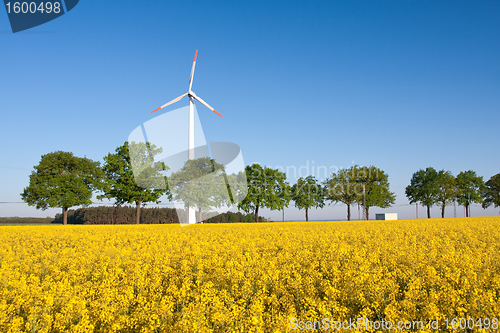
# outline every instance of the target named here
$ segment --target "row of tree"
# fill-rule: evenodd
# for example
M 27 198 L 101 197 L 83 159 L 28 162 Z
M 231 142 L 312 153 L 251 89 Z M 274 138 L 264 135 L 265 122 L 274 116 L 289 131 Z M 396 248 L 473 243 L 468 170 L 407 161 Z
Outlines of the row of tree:
M 135 208 L 128 206 L 115 206 L 113 207 L 100 206 L 96 207 L 92 207 L 80 208 L 75 210 L 69 209 L 67 215 L 67 224 L 131 224 L 135 222 Z M 142 209 L 140 219 L 140 224 L 178 224 L 179 222 L 176 208 L 159 208 L 155 207 Z M 245 222 L 253 222 L 255 218 L 253 214 L 243 214 L 239 212 L 227 212 L 205 220 L 205 223 L 222 223 Z M 63 214 L 56 214 L 55 219 L 48 218 L 43 220 L 46 223 L 63 223 Z M 266 220 L 260 217 L 259 222 L 263 222 Z M 36 222 L 41 222 L 43 219 L 37 219 Z
M 58 151 L 42 155 L 40 163 L 32 171 L 29 184 L 21 194 L 23 201 L 36 208 L 45 210 L 50 207 L 57 207 L 62 208 L 62 218 L 63 224 L 67 224 L 68 208 L 75 206 L 87 206 L 92 204 L 92 196 L 95 191 L 99 192 L 98 199 L 111 198 L 115 199 L 116 204 L 136 203 L 136 224 L 140 222 L 140 208 L 142 202 L 154 202 L 158 203 L 161 196 L 169 193 L 168 189 L 145 188 L 138 185 L 135 181 L 132 167 L 131 158 L 143 161 L 137 165 L 149 165 L 141 171 L 145 174 L 153 174 L 158 171 L 167 170 L 162 162 L 154 163 L 154 155 L 161 152 L 161 148 L 157 148 L 147 143 L 139 143 L 134 151 L 140 153 L 134 155 L 130 153 L 128 141 L 117 149 L 113 152 L 104 157 L 104 165 L 84 157 L 76 157 L 70 152 Z M 161 177 L 165 185 L 165 177 Z
M 76 157 L 72 153 L 59 151 L 43 155 L 40 162 L 31 173 L 29 186 L 25 188 L 21 196 L 24 201 L 40 210 L 55 207 L 62 208 L 62 223 L 67 224 L 69 207 L 91 205 L 93 192 L 98 192 L 97 199 L 114 199 L 116 205 L 135 204 L 136 208 L 135 222 L 140 224 L 140 210 L 142 205 L 152 202 L 159 203 L 162 196 L 166 196 L 168 200 L 181 201 L 197 208 L 200 213 L 238 203 L 238 209 L 253 214 L 255 222 L 259 221 L 259 209 L 283 210 L 293 200 L 296 207 L 305 210 L 306 220 L 309 220 L 309 209 L 323 207 L 327 201 L 331 203 L 344 202 L 348 208 L 347 217 L 350 221 L 350 206 L 356 202 L 364 207 L 366 219 L 370 207 L 376 206 L 384 208 L 394 203 L 395 197 L 389 190 L 388 176 L 379 168 L 354 166 L 348 169 L 342 169 L 321 184 L 312 176 L 298 178 L 297 184 L 291 185 L 286 181 L 286 174 L 280 170 L 254 164 L 246 167 L 243 174 L 226 175 L 223 166 L 208 158 L 202 158 L 186 161 L 184 167 L 167 178 L 163 173 L 169 169 L 163 162 L 155 162 L 154 158 L 162 150 L 148 143 L 125 143 L 113 152 L 105 156 L 103 165 L 86 158 Z M 234 177 L 232 184 L 242 184 L 241 180 L 246 178 L 245 189 L 229 188 L 228 177 Z M 206 181 L 197 183 L 190 180 L 203 177 Z M 230 195 L 223 195 L 221 189 L 227 189 Z
M 51 207 L 62 207 L 62 221 L 66 225 L 68 208 L 90 205 L 93 192 L 98 191 L 98 199 L 114 199 L 117 205 L 132 204 L 136 206 L 135 223 L 140 223 L 140 207 L 151 202 L 159 203 L 162 196 L 177 202 L 184 202 L 186 207 L 196 207 L 199 214 L 237 203 L 240 210 L 253 214 L 255 222 L 259 221 L 259 209 L 283 210 L 292 200 L 297 208 L 305 211 L 305 218 L 309 221 L 309 209 L 322 208 L 327 203 L 344 203 L 347 207 L 347 219 L 351 220 L 351 205 L 363 206 L 364 218 L 368 220 L 370 207 L 389 208 L 395 201 L 395 194 L 389 190 L 388 174 L 374 166 L 352 166 L 338 171 L 322 182 L 311 176 L 299 178 L 294 185 L 287 183 L 285 172 L 256 164 L 246 166 L 245 171 L 235 175 L 227 175 L 222 165 L 207 157 L 187 161 L 181 169 L 167 178 L 164 173 L 169 169 L 163 162 L 155 162 L 154 157 L 162 150 L 148 143 L 125 143 L 113 152 L 105 156 L 103 165 L 86 158 L 75 157 L 72 153 L 58 151 L 44 155 L 30 176 L 30 183 L 21 194 L 23 201 L 40 209 Z M 470 202 L 482 203 L 485 208 L 492 204 L 499 207 L 500 174 L 493 177 L 486 183 L 472 171 L 461 172 L 456 178 L 448 171 L 427 168 L 414 173 L 410 184 L 406 189 L 406 194 L 411 203 L 420 203 L 426 206 L 430 218 L 430 206 L 440 203 L 443 217 L 445 206 L 454 200 L 465 207 L 469 213 Z M 245 188 L 230 188 L 229 184 L 244 184 Z M 194 183 L 193 179 L 205 179 Z M 209 214 L 204 214 L 205 219 L 209 219 Z
M 351 205 L 358 204 L 363 207 L 366 220 L 369 215 L 369 208 L 375 206 L 383 208 L 391 206 L 395 201 L 395 194 L 389 190 L 388 174 L 374 166 L 367 167 L 355 165 L 332 174 L 331 177 L 320 183 L 312 176 L 300 177 L 294 185 L 289 185 L 286 181 L 286 174 L 277 169 L 273 169 L 255 164 L 246 167 L 246 173 L 248 184 L 248 193 L 245 199 L 239 204 L 239 208 L 247 211 L 253 211 L 256 217 L 258 217 L 259 208 L 264 207 L 273 210 L 280 210 L 288 206 L 290 201 L 294 201 L 294 206 L 301 210 L 305 210 L 306 221 L 310 220 L 307 212 L 312 208 L 322 208 L 328 201 L 332 204 L 341 202 L 347 205 L 347 219 L 351 220 Z
M 441 217 L 444 217 L 446 206 L 455 202 L 465 207 L 466 217 L 470 216 L 470 207 L 472 203 L 482 204 L 483 209 L 493 205 L 496 207 L 500 206 L 500 173 L 493 176 L 485 183 L 482 176 L 478 176 L 475 171 L 471 170 L 460 172 L 455 178 L 450 171 L 444 170 L 437 171 L 431 167 L 419 170 L 413 174 L 410 184 L 406 188 L 405 192 L 407 197 L 411 203 L 421 204 L 427 208 L 427 217 L 431 218 L 430 209 L 432 205 L 439 205 L 441 209 Z

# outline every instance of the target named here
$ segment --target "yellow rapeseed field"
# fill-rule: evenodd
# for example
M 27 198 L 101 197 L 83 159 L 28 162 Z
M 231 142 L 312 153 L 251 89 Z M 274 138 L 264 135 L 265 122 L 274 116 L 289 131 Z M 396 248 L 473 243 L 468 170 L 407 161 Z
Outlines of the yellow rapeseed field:
M 285 332 L 305 330 L 348 332 L 407 331 L 432 332 L 441 331 L 464 332 L 466 325 L 474 332 L 499 332 L 500 306 L 500 218 L 473 218 L 401 220 L 395 221 L 316 222 L 203 225 L 183 227 L 176 225 L 102 226 L 34 226 L 0 227 L 0 332 Z M 417 323 L 416 327 L 387 327 L 398 322 Z M 429 319 L 440 327 L 428 328 Z M 366 324 L 354 326 L 354 320 Z M 417 327 L 421 320 L 426 326 Z

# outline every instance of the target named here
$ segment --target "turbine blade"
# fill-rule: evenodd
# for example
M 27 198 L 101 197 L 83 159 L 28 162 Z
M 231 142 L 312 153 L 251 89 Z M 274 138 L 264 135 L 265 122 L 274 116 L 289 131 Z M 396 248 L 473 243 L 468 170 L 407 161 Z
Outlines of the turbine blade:
M 221 117 L 224 117 L 218 112 L 202 99 L 196 95 L 197 94 L 192 93 L 194 98 L 197 100 L 209 109 Z
M 189 94 L 187 93 L 184 94 L 174 99 L 158 108 L 150 112 L 152 113 L 161 109 L 176 102 L 180 100 L 187 95 Z
M 192 69 L 190 77 L 189 86 L 189 90 L 187 91 L 191 91 L 191 87 L 192 88 L 194 74 L 196 61 L 197 57 L 197 51 L 199 50 L 196 50 L 193 62 Z

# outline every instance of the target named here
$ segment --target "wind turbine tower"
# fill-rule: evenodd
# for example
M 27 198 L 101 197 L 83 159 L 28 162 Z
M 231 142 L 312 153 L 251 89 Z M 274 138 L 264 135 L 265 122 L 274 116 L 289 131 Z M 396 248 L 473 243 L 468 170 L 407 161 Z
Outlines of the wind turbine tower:
M 212 111 L 221 117 L 223 116 L 219 113 L 207 103 L 192 91 L 192 87 L 196 62 L 197 58 L 197 54 L 198 50 L 196 50 L 193 62 L 189 83 L 188 92 L 176 98 L 156 109 L 151 112 L 152 113 L 172 104 L 179 101 L 186 96 L 190 97 L 189 98 L 189 116 L 188 139 L 188 159 L 193 161 L 194 157 L 194 101 L 195 99 Z M 188 224 L 194 224 L 196 220 L 195 215 L 195 208 L 187 203 L 188 208 L 187 221 Z

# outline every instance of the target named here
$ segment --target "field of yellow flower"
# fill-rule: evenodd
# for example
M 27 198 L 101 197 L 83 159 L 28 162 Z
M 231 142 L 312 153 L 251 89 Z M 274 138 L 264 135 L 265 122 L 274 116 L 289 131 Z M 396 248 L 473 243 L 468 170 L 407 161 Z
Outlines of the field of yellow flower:
M 459 318 L 473 319 L 475 327 L 470 331 L 497 332 L 494 318 L 500 319 L 500 218 L 483 217 L 446 219 L 382 221 L 235 224 L 181 226 L 175 225 L 101 226 L 34 226 L 0 227 L 0 332 L 288 332 L 318 324 L 324 317 L 332 325 L 362 318 L 373 323 L 423 320 L 427 324 L 429 318 L 439 320 L 439 331 L 446 331 L 446 320 L 452 332 L 468 331 L 460 327 Z M 326 331 L 364 332 L 387 331 L 374 326 L 346 327 Z M 405 331 L 437 332 L 432 329 L 419 327 Z

